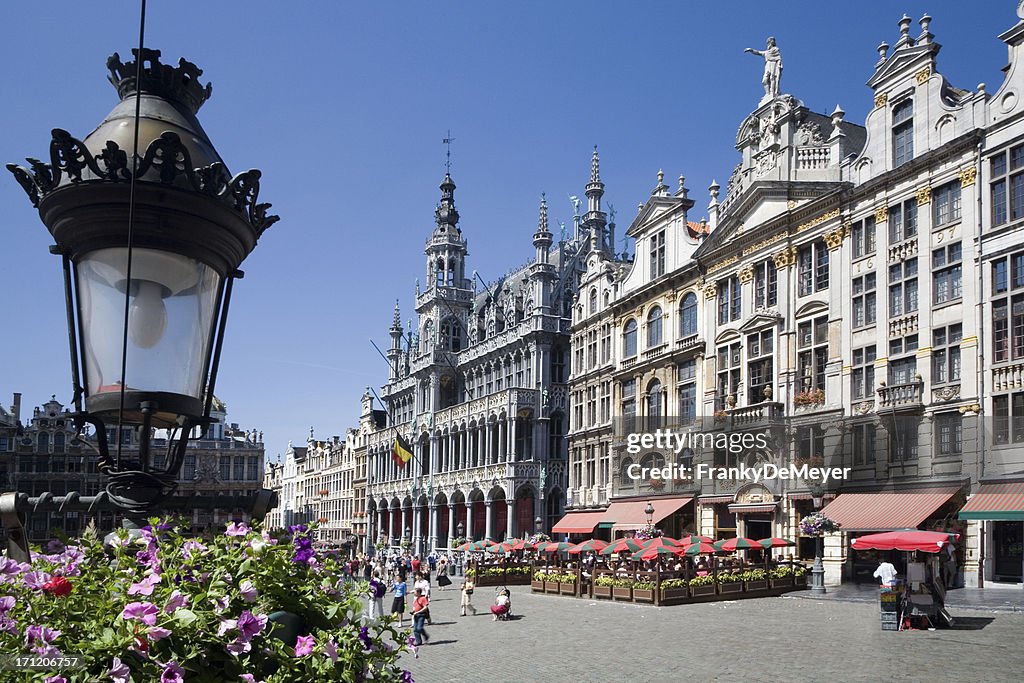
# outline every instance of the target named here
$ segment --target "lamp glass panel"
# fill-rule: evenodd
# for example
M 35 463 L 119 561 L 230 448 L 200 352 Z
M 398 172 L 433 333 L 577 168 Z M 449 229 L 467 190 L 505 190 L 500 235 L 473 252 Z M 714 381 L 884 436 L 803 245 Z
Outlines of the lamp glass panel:
M 167 392 L 201 399 L 205 380 L 203 376 L 215 311 L 220 275 L 210 266 L 185 256 L 152 249 L 133 248 L 131 283 L 126 280 L 127 248 L 108 248 L 89 253 L 77 262 L 77 285 L 81 318 L 83 357 L 88 380 L 88 395 L 120 391 L 121 358 L 124 323 L 125 291 L 129 296 L 126 384 L 129 391 Z

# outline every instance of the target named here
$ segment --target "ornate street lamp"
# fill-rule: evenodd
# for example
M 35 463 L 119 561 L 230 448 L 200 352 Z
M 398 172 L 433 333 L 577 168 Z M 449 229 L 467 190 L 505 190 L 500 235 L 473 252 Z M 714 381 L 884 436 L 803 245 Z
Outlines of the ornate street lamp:
M 457 533 L 457 538 L 464 538 L 465 528 L 463 521 L 459 521 L 456 527 Z
M 537 516 L 534 521 L 535 525 L 535 532 L 539 534 L 542 532 L 543 520 L 541 516 Z
M 823 551 L 823 535 L 818 534 L 815 539 L 815 558 L 811 572 L 812 583 L 811 588 L 812 593 L 821 594 L 826 593 L 824 582 Z M 811 497 L 816 512 L 820 512 L 823 504 L 824 496 L 824 488 L 820 483 L 816 482 L 810 486 Z
M 106 62 L 121 101 L 91 134 L 80 141 L 62 129 L 53 129 L 48 163 L 29 158 L 30 168 L 8 165 L 54 238 L 51 252 L 62 257 L 76 422 L 80 432 L 87 423 L 95 427 L 100 470 L 109 476 L 107 491 L 110 501 L 130 515 L 140 516 L 157 509 L 174 492 L 186 445 L 194 429 L 208 424 L 233 283 L 243 275 L 238 269 L 263 232 L 279 218 L 267 214 L 270 205 L 258 203 L 260 170 L 249 170 L 232 176 L 195 116 L 213 88 L 199 83 L 202 70 L 182 58 L 176 67 L 160 63 L 160 51 L 144 49 L 126 64 L 115 54 Z M 153 430 L 168 429 L 166 466 L 157 467 L 149 448 Z M 121 452 L 122 427 L 138 430 L 139 450 L 129 458 Z M 117 426 L 117 448 L 108 443 L 107 428 Z
M 653 504 L 649 500 L 644 511 L 646 515 L 647 525 L 652 527 L 653 523 L 653 518 L 655 511 Z

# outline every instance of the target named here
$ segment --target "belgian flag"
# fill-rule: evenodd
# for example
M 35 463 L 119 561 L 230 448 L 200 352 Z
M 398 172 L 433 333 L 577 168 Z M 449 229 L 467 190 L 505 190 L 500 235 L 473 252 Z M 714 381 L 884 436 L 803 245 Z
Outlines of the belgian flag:
M 394 461 L 399 468 L 403 468 L 413 457 L 412 446 L 399 434 L 397 434 L 393 445 L 392 456 Z

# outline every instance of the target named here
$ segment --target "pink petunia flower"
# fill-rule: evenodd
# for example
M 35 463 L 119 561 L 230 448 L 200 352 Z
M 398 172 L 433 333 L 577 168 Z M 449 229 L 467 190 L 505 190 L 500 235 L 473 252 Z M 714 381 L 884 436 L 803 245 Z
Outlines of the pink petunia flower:
M 306 656 L 312 653 L 315 641 L 313 635 L 307 636 L 298 636 L 294 650 L 297 657 Z
M 151 643 L 154 643 L 168 636 L 172 635 L 172 631 L 168 629 L 156 626 L 148 628 L 147 635 Z
M 256 600 L 258 593 L 253 583 L 249 580 L 243 580 L 239 586 L 239 590 L 242 597 L 246 602 L 253 602 Z
M 189 603 L 189 597 L 181 593 L 179 590 L 175 589 L 171 594 L 164 608 L 165 613 L 172 614 L 178 609 L 185 606 Z
M 324 645 L 324 650 L 326 655 L 331 659 L 332 663 L 337 663 L 338 657 L 338 653 L 337 644 L 332 636 Z
M 155 604 L 147 602 L 135 602 L 127 604 L 121 615 L 125 620 L 137 620 L 141 621 L 148 626 L 155 626 L 159 611 Z
M 109 669 L 107 673 L 113 683 L 130 683 L 130 678 L 131 672 L 128 666 L 117 657 L 114 657 L 111 668 Z
M 160 683 L 184 683 L 184 671 L 173 659 L 166 664 L 161 674 Z
M 128 590 L 128 595 L 141 595 L 148 596 L 152 595 L 155 586 L 162 581 L 162 576 L 158 573 L 152 573 L 147 576 L 140 582 L 132 584 Z
M 231 522 L 227 527 L 224 535 L 231 536 L 244 536 L 248 534 L 250 530 L 248 526 L 243 522 Z

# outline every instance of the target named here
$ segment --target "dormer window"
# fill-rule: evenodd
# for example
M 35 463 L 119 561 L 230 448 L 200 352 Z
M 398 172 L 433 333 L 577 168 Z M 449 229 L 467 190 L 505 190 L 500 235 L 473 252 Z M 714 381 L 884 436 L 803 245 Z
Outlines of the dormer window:
M 651 236 L 650 250 L 651 268 L 651 279 L 656 278 L 665 274 L 665 231 L 663 230 Z
M 894 157 L 894 168 L 912 160 L 914 156 L 913 141 L 913 102 L 910 98 L 893 107 L 893 126 L 892 130 Z

